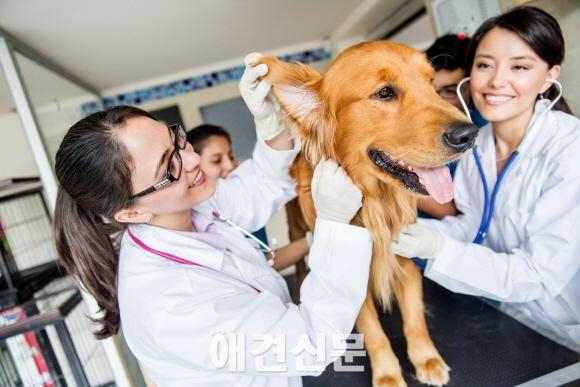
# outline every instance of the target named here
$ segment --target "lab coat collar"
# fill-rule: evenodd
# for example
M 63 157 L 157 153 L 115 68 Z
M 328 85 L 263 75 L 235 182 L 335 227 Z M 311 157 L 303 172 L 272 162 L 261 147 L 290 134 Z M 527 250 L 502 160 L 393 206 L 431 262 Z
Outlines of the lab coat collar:
M 550 104 L 550 100 L 542 99 L 536 102 L 534 112 L 525 136 L 518 148 L 520 155 L 519 157 L 534 158 L 540 156 L 546 149 L 545 145 L 552 136 L 552 133 L 556 127 L 552 111 L 545 111 Z
M 545 111 L 551 101 L 545 99 L 537 101 L 535 107 L 533 115 L 524 137 L 518 148 L 519 154 L 518 158 L 534 158 L 540 156 L 545 150 L 545 145 L 546 141 L 541 139 L 551 138 L 553 132 L 557 125 L 554 121 L 553 111 Z M 495 142 L 493 134 L 492 124 L 490 123 L 481 128 L 478 137 L 476 141 L 481 159 L 487 159 L 495 157 Z
M 199 232 L 207 232 L 211 229 L 214 224 L 215 220 L 206 215 L 201 212 L 192 209 L 191 214 L 191 219 L 196 231 Z
M 490 154 L 495 151 L 495 147 L 492 127 L 490 122 L 488 124 L 481 128 L 479 132 L 478 136 L 476 140 L 476 145 L 478 149 L 480 158 L 482 159 L 488 159 Z
M 133 224 L 128 227 L 138 238 L 153 249 L 169 253 L 181 258 L 218 270 L 222 267 L 225 252 L 216 248 L 199 237 L 198 233 L 172 230 L 146 224 Z M 194 224 L 197 228 L 198 221 L 200 226 L 207 221 L 206 217 L 195 220 Z M 135 248 L 140 249 L 133 241 L 130 242 Z M 208 222 L 207 226 L 214 223 Z M 160 260 L 165 258 L 158 257 Z

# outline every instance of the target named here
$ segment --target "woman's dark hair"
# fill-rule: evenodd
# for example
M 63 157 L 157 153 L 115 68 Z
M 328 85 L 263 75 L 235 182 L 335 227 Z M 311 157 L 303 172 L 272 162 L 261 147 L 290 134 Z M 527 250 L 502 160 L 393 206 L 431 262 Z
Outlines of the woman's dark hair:
M 196 153 L 200 154 L 205 146 L 208 139 L 212 136 L 218 136 L 226 138 L 231 146 L 231 139 L 230 135 L 226 130 L 219 126 L 208 124 L 203 124 L 189 130 L 187 134 L 187 140 L 193 147 Z
M 544 61 L 548 64 L 548 68 L 562 64 L 565 54 L 565 42 L 559 25 L 555 18 L 546 12 L 538 8 L 530 6 L 520 6 L 513 9 L 508 12 L 486 20 L 478 29 L 473 36 L 467 53 L 466 64 L 467 75 L 471 72 L 474 61 L 476 49 L 486 34 L 494 28 L 502 28 L 515 33 Z M 555 104 L 554 109 L 572 114 L 571 110 L 563 97 Z M 552 85 L 542 96 L 551 100 L 556 98 L 559 93 L 557 86 Z
M 449 71 L 453 71 L 459 68 L 465 70 L 466 66 L 465 59 L 470 40 L 469 38 L 451 34 L 439 37 L 426 51 L 426 55 L 435 71 L 445 70 Z
M 65 135 L 56 155 L 55 171 L 59 184 L 53 226 L 56 247 L 60 258 L 69 274 L 73 275 L 96 300 L 103 314 L 102 318 L 93 320 L 102 325 L 95 335 L 98 339 L 104 339 L 119 332 L 120 320 L 117 292 L 118 255 L 112 245 L 111 234 L 126 228 L 114 220 L 113 216 L 116 212 L 133 204 L 131 179 L 132 161 L 125 146 L 120 142 L 116 134 L 116 129 L 122 127 L 128 118 L 142 116 L 154 119 L 149 113 L 135 107 L 127 106 L 119 106 L 91 114 L 73 125 Z

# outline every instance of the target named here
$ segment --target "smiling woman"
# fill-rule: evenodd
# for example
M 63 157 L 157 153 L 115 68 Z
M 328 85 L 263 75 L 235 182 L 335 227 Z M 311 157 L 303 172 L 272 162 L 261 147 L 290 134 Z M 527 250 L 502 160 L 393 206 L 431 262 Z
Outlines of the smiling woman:
M 134 167 L 132 184 L 134 196 L 140 198 L 133 206 L 114 213 L 115 220 L 122 223 L 146 222 L 161 227 L 185 231 L 193 231 L 189 211 L 195 205 L 209 198 L 215 192 L 215 179 L 206 179 L 200 165 L 200 157 L 186 140 L 186 133 L 180 125 L 169 126 L 145 116 L 129 117 L 116 136 L 126 149 Z
M 564 40 L 557 21 L 544 11 L 533 7 L 519 7 L 484 22 L 474 36 L 467 60 L 471 78 L 471 94 L 476 107 L 490 123 L 480 130 L 473 153 L 459 162 L 455 182 L 455 202 L 461 215 L 445 217 L 442 221 L 422 219 L 404 230 L 393 248 L 400 255 L 410 257 L 419 256 L 430 260 L 425 271 L 425 275 L 453 291 L 502 301 L 501 308 L 520 317 L 537 330 L 580 353 L 580 243 L 577 231 L 580 227 L 580 175 L 577 167 L 580 163 L 580 122 L 570 111 L 562 96 L 562 87 L 557 80 L 564 57 Z M 488 179 L 495 184 L 490 197 L 487 186 Z
M 105 338 L 116 334 L 121 324 L 127 343 L 150 377 L 162 386 L 223 385 L 300 386 L 302 375 L 318 375 L 346 349 L 346 344 L 323 356 L 296 350 L 304 340 L 314 342 L 323 336 L 329 344 L 337 333 L 346 338 L 351 331 L 366 293 L 370 266 L 371 244 L 367 229 L 348 225 L 362 204 L 362 194 L 335 162 L 328 160 L 319 165 L 312 189 L 318 215 L 317 225 L 310 255 L 311 270 L 302 289 L 300 308 L 292 304 L 285 280 L 266 262 L 260 246 L 244 237 L 248 232 L 263 227 L 272 214 L 295 195 L 295 182 L 289 177 L 289 168 L 300 148 L 300 142 L 291 138 L 270 93 L 270 85 L 260 78 L 269 71 L 266 65 L 254 66 L 248 61 L 240 86 L 242 97 L 254 115 L 258 140 L 252 158 L 241 164 L 230 178 L 217 181 L 201 169 L 200 157 L 186 140 L 185 131 L 178 125 L 168 126 L 138 108 L 122 106 L 95 113 L 81 120 L 69 129 L 57 154 L 56 172 L 60 185 L 54 221 L 55 238 L 59 255 L 70 274 L 74 275 L 96 299 L 104 314 L 95 321 L 101 324 L 97 337 Z M 220 343 L 231 339 L 229 334 L 244 338 L 247 344 L 236 354 L 229 353 L 231 359 L 245 358 L 245 363 L 223 366 Z M 284 337 L 286 347 L 282 359 L 286 372 L 268 373 L 274 359 L 279 366 L 279 349 L 258 350 L 265 337 Z M 113 249 L 109 234 L 123 230 L 119 251 Z M 352 255 L 357 257 L 357 267 L 350 265 Z

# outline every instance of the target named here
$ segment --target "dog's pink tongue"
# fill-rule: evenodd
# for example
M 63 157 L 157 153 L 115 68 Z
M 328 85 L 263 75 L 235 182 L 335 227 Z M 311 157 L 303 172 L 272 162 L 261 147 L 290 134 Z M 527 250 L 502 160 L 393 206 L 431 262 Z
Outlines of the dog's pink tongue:
M 454 192 L 454 188 L 449 169 L 446 165 L 441 167 L 429 168 L 425 168 L 413 167 L 413 171 L 417 174 L 431 197 L 441 204 L 449 202 L 453 199 Z

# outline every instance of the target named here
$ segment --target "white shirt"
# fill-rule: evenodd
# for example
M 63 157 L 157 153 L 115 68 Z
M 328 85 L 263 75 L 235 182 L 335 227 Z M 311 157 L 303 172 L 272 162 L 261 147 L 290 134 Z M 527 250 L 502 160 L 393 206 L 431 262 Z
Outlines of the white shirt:
M 580 126 L 578 118 L 558 111 L 549 111 L 537 118 L 546 106 L 538 103 L 531 125 L 519 148 L 520 153 L 506 174 L 496 197 L 495 210 L 487 236 L 482 246 L 471 243 L 477 233 L 482 217 L 484 198 L 481 179 L 471 150 L 459 163 L 455 179 L 455 204 L 462 215 L 446 217 L 443 221 L 421 219 L 420 223 L 436 228 L 452 238 L 447 240 L 442 251 L 428 265 L 425 275 L 451 290 L 456 292 L 480 296 L 509 303 L 502 306 L 525 323 L 551 336 L 571 348 L 580 351 Z M 476 142 L 491 195 L 497 176 L 494 138 L 490 124 L 481 129 Z
M 146 371 L 161 387 L 214 386 L 302 386 L 301 375 L 319 375 L 321 370 L 309 371 L 301 370 L 297 360 L 311 366 L 317 360 L 307 352 L 291 353 L 304 338 L 316 347 L 316 341 L 322 334 L 330 346 L 333 334 L 350 334 L 366 293 L 372 245 L 368 231 L 362 228 L 318 219 L 310 254 L 310 271 L 301 288 L 301 304 L 292 304 L 285 280 L 266 263 L 265 256 L 236 229 L 207 217 L 204 222 L 223 237 L 223 249 L 216 243 L 206 243 L 199 233 L 173 231 L 148 225 L 131 225 L 130 230 L 142 241 L 154 249 L 203 264 L 206 268 L 176 263 L 140 249 L 125 233 L 121 246 L 118 285 L 122 327 L 127 343 Z M 288 169 L 297 151 L 277 152 L 258 142 L 252 160 L 244 163 L 227 179 L 219 182 L 215 196 L 195 210 L 208 214 L 215 208 L 225 217 L 250 230 L 262 227 L 273 212 L 294 195 L 294 183 L 288 176 Z M 236 373 L 229 371 L 227 365 L 219 369 L 210 356 L 214 334 L 219 332 L 245 334 L 245 370 Z M 252 354 L 262 343 L 254 341 L 256 334 L 285 335 L 285 361 L 279 363 L 276 351 L 281 347 L 271 346 L 262 357 L 267 365 L 282 365 L 288 367 L 286 372 L 262 372 L 256 363 L 257 357 Z M 323 366 L 339 357 L 341 353 L 326 353 Z M 261 289 L 259 294 L 245 283 Z

